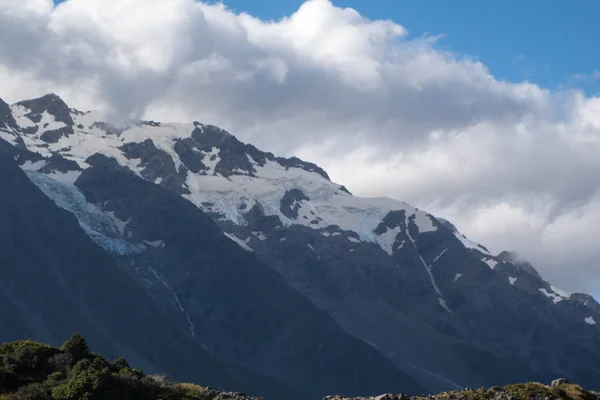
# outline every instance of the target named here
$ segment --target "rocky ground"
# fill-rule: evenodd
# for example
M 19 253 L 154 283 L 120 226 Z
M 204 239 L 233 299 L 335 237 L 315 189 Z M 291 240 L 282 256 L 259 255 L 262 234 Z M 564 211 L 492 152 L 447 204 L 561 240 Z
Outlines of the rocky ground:
M 529 383 L 510 385 L 503 387 L 498 386 L 487 389 L 482 388 L 478 389 L 473 389 L 467 388 L 463 390 L 448 392 L 427 396 L 409 396 L 401 394 L 396 395 L 392 394 L 386 394 L 374 397 L 369 397 L 349 398 L 341 396 L 328 396 L 323 400 L 527 400 L 596 400 L 600 400 L 600 393 L 586 390 L 579 386 L 571 383 L 564 379 L 559 379 L 552 382 L 550 386 L 539 383 Z

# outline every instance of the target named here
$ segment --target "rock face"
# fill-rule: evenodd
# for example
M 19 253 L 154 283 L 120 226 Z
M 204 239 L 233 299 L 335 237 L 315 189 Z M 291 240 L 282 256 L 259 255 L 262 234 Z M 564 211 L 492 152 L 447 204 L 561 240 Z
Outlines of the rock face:
M 14 274 L 10 302 L 0 301 L 2 317 L 15 322 L 8 331 L 0 331 L 0 339 L 15 339 L 25 335 L 56 342 L 68 334 L 52 325 L 66 317 L 42 299 L 69 297 L 64 306 L 75 307 L 77 296 L 87 299 L 115 294 L 129 305 L 129 291 L 137 307 L 121 307 L 113 301 L 107 310 L 99 299 L 74 313 L 65 330 L 80 325 L 91 331 L 100 315 L 105 339 L 91 337 L 113 352 L 116 342 L 125 343 L 155 367 L 187 381 L 177 365 L 184 365 L 195 352 L 218 365 L 196 382 L 277 398 L 278 389 L 285 388 L 286 398 L 317 399 L 334 392 L 350 396 L 390 392 L 423 393 L 566 376 L 594 389 L 600 380 L 600 306 L 590 295 L 566 293 L 544 281 L 533 266 L 513 253 L 490 254 L 485 247 L 467 240 L 452 224 L 397 200 L 356 198 L 316 165 L 294 158 L 281 158 L 255 148 L 217 127 L 200 124 L 167 124 L 139 121 L 116 127 L 102 120 L 101 114 L 70 109 L 55 95 L 0 108 L 0 150 L 5 156 L 6 176 L 23 181 L 6 196 L 3 211 L 13 224 L 0 225 L 7 238 L 15 237 L 7 226 L 26 226 L 19 243 L 5 244 L 28 251 L 13 251 L 10 265 L 0 267 L 0 274 Z M 169 359 L 161 358 L 153 346 L 164 341 L 177 349 Z M 67 237 L 47 216 L 55 215 L 71 221 Z M 20 320 L 22 305 L 39 298 L 27 323 Z M 151 326 L 168 326 L 168 341 Z M 152 330 L 144 345 L 133 338 Z M 79 251 L 96 255 L 94 260 L 78 257 Z M 60 286 L 73 275 L 83 280 Z M 54 273 L 54 264 L 66 270 Z M 39 308 L 45 318 L 32 313 Z

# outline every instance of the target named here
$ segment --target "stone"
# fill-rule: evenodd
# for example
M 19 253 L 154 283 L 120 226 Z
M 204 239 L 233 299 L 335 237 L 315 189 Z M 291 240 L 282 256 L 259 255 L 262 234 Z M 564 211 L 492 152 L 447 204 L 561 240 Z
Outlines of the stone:
M 560 386 L 564 384 L 568 384 L 569 383 L 567 379 L 565 378 L 561 378 L 559 379 L 553 380 L 550 386 L 554 388 Z

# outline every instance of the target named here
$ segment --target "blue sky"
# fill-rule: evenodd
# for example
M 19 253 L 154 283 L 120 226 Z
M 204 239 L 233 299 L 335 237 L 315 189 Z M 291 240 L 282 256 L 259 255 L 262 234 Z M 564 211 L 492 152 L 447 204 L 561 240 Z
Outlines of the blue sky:
M 499 1 L 463 0 L 457 1 L 423 0 L 333 0 L 334 5 L 354 8 L 367 17 L 373 19 L 391 19 L 407 28 L 411 37 L 426 34 L 443 34 L 447 36 L 439 42 L 438 46 L 459 53 L 468 54 L 482 61 L 497 78 L 513 81 L 529 80 L 547 88 L 574 87 L 581 88 L 589 94 L 600 94 L 600 72 L 594 78 L 594 71 L 600 71 L 600 56 L 596 42 L 600 36 L 600 26 L 597 22 L 597 17 L 600 13 L 600 2 L 592 0 L 579 0 L 575 2 L 560 0 L 507 0 Z M 302 4 L 303 0 L 225 0 L 225 4 L 239 12 L 244 11 L 264 19 L 276 19 L 294 12 Z

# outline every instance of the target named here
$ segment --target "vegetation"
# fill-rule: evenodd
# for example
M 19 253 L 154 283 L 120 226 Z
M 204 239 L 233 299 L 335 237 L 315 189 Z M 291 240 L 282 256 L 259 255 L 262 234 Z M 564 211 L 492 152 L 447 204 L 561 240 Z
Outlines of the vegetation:
M 161 399 L 166 400 L 193 399 L 210 400 L 216 397 L 208 390 L 196 385 L 174 383 L 164 377 L 148 375 L 134 368 L 122 357 L 110 363 L 99 355 L 89 351 L 86 341 L 80 334 L 75 334 L 58 349 L 28 340 L 2 344 L 0 348 L 0 400 L 96 400 Z
M 184 383 L 175 383 L 162 375 L 146 375 L 133 367 L 121 356 L 111 363 L 99 355 L 91 352 L 84 338 L 79 334 L 75 334 L 58 349 L 28 340 L 2 344 L 0 348 L 0 400 L 143 400 L 147 399 L 166 400 L 217 400 L 234 399 L 259 400 L 236 393 L 221 393 L 196 385 Z M 375 398 L 383 400 L 600 400 L 600 394 L 586 390 L 577 385 L 571 384 L 563 380 L 559 380 L 548 386 L 538 383 L 527 383 L 487 389 L 467 389 L 428 396 L 386 395 Z M 349 400 L 340 396 L 330 396 L 327 400 Z

